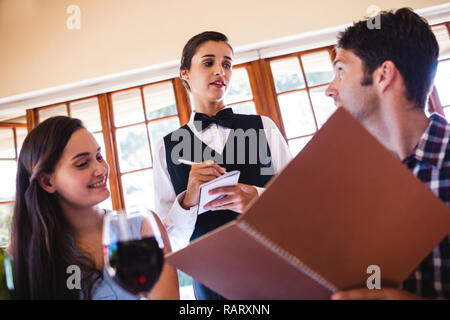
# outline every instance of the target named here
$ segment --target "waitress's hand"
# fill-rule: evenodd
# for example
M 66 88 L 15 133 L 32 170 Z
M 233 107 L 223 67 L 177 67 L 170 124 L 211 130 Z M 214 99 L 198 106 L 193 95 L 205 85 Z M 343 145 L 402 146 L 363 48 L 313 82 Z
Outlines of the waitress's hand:
M 205 209 L 212 210 L 231 210 L 239 213 L 243 213 L 247 207 L 254 198 L 258 197 L 258 193 L 256 188 L 250 185 L 249 185 L 239 183 L 235 186 L 229 187 L 220 187 L 209 191 L 209 195 L 224 195 L 226 197 L 212 201 L 205 205 Z
M 225 168 L 220 166 L 211 160 L 207 160 L 198 164 L 192 165 L 191 168 L 186 193 L 182 202 L 181 205 L 184 209 L 188 209 L 193 206 L 197 205 L 199 201 L 199 186 L 206 182 L 208 182 L 220 176 L 226 172 Z

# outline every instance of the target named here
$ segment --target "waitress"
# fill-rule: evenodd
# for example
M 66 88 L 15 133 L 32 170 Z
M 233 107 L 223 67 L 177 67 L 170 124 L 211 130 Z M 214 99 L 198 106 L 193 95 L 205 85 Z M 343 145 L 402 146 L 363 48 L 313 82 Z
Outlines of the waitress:
M 181 79 L 192 96 L 194 108 L 188 123 L 166 136 L 158 144 L 155 151 L 154 175 L 156 212 L 160 215 L 167 229 L 174 251 L 183 247 L 191 241 L 234 219 L 246 209 L 250 202 L 262 193 L 267 182 L 287 164 L 292 158 L 285 140 L 272 120 L 264 116 L 254 115 L 234 114 L 232 108 L 224 106 L 224 99 L 229 88 L 232 74 L 233 58 L 233 50 L 226 36 L 218 32 L 208 31 L 199 34 L 190 39 L 183 49 L 180 70 Z M 213 190 L 214 194 L 226 196 L 207 205 L 208 211 L 197 216 L 199 198 L 199 186 L 218 177 L 224 173 L 233 170 L 240 170 L 239 183 L 233 187 L 224 187 Z M 193 285 L 196 299 L 211 300 L 224 299 L 221 296 L 194 280 Z M 179 158 L 197 162 L 192 166 L 179 162 Z

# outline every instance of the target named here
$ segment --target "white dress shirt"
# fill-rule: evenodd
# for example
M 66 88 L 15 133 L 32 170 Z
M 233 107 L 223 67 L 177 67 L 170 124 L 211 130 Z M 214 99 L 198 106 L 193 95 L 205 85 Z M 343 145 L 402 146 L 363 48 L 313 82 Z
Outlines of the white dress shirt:
M 197 216 L 197 205 L 187 210 L 180 206 L 186 191 L 181 192 L 177 197 L 167 168 L 165 147 L 163 138 L 157 144 L 154 154 L 154 165 L 153 169 L 154 179 L 155 201 L 156 213 L 158 214 L 166 228 L 171 242 L 172 250 L 179 250 L 187 245 L 195 227 Z M 291 161 L 292 157 L 288 146 L 281 133 L 273 121 L 269 117 L 261 116 L 264 130 L 271 153 L 273 167 L 276 175 Z M 188 124 L 191 131 L 205 144 L 217 152 L 222 153 L 231 130 L 230 128 L 223 127 L 213 123 L 207 128 L 202 131 L 198 131 L 193 125 L 195 110 L 191 115 Z M 259 196 L 264 190 L 264 188 L 256 187 Z

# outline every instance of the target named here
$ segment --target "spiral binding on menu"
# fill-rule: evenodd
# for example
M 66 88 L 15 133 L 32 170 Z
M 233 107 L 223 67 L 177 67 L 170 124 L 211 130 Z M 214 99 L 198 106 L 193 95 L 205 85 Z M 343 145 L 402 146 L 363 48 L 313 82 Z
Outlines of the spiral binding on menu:
M 246 222 L 241 220 L 238 224 L 239 228 L 240 228 L 250 234 L 267 248 L 278 255 L 297 269 L 303 272 L 333 292 L 337 291 L 337 287 L 333 285 L 322 276 L 318 273 L 314 271 L 309 267 L 301 261 L 294 255 L 283 249 L 265 236 L 260 232 Z

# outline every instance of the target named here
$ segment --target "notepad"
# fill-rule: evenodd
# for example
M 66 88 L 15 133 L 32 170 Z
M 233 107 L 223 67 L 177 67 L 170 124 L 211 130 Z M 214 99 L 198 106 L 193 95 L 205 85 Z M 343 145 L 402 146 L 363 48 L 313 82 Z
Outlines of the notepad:
M 296 157 L 286 167 L 281 173 L 269 182 L 264 193 L 242 214 L 232 221 L 191 242 L 189 246 L 166 256 L 167 262 L 228 299 L 329 299 L 334 291 L 355 288 L 364 288 L 369 277 L 368 267 L 375 265 L 379 267 L 382 288 L 400 285 L 419 263 L 448 235 L 450 228 L 450 209 L 438 198 L 403 164 L 342 107 L 337 110 Z
M 197 214 L 201 214 L 209 210 L 205 209 L 204 206 L 210 202 L 214 200 L 219 199 L 225 197 L 225 195 L 210 195 L 209 191 L 216 188 L 233 186 L 237 185 L 240 175 L 240 171 L 235 170 L 233 171 L 227 172 L 219 177 L 215 179 L 201 185 L 199 191 L 200 195 L 199 200 L 198 210 Z

